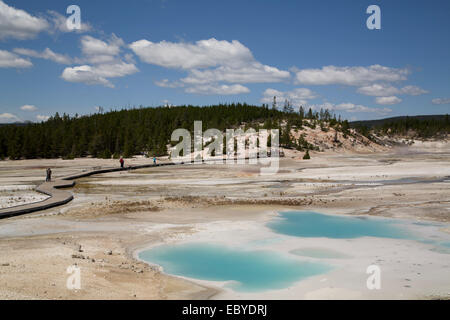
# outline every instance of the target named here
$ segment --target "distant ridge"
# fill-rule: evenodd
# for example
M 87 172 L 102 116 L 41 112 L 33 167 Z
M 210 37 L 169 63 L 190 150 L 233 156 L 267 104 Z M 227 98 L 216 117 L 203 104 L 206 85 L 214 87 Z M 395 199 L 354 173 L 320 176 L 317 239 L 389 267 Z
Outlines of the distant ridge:
M 447 115 L 418 115 L 416 116 L 401 116 L 375 120 L 369 120 L 353 121 L 349 123 L 352 128 L 363 126 L 370 128 L 378 127 L 383 125 L 387 123 L 391 123 L 396 122 L 407 119 L 414 119 L 422 121 L 427 120 L 435 120 L 444 121 Z
M 0 123 L 0 127 L 5 126 L 11 125 L 16 126 L 25 126 L 29 124 L 30 124 L 34 123 L 30 121 L 24 121 L 26 122 L 22 122 L 6 123 Z

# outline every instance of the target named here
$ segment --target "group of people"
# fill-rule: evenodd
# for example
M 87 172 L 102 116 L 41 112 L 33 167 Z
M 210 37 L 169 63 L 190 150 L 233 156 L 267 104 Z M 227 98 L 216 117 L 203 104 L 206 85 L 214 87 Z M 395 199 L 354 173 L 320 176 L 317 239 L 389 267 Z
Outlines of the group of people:
M 120 160 L 119 160 L 121 168 L 124 168 L 124 164 L 125 162 L 123 158 L 124 157 L 120 157 Z M 157 161 L 156 157 L 153 157 L 153 163 L 155 166 Z

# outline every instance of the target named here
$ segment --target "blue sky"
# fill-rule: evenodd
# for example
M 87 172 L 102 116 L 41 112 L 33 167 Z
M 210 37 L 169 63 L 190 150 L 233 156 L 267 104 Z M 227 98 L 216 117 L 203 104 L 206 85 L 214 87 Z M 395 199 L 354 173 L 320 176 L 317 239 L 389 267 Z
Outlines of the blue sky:
M 279 106 L 287 99 L 296 107 L 328 108 L 350 120 L 380 118 L 400 115 L 441 114 L 450 112 L 450 2 L 446 0 L 424 1 L 329 0 L 311 1 L 234 1 L 130 0 L 126 1 L 0 0 L 0 122 L 39 121 L 55 113 L 84 114 L 94 113 L 99 105 L 106 110 L 125 107 L 192 104 L 199 105 L 233 102 L 256 104 L 270 103 L 276 95 Z M 81 30 L 68 30 L 65 23 L 68 16 L 66 9 L 73 3 L 81 8 Z M 368 5 L 377 4 L 381 10 L 381 30 L 369 30 L 366 25 Z

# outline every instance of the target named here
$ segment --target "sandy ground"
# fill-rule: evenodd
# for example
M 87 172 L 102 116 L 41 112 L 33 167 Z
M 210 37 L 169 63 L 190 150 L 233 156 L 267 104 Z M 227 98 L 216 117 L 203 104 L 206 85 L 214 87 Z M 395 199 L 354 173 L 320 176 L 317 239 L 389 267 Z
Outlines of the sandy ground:
M 36 185 L 27 185 L 15 184 L 13 185 L 4 185 L 0 186 L 0 209 L 12 207 L 27 204 L 29 203 L 40 202 L 50 197 L 48 196 L 34 191 Z
M 424 298 L 448 298 L 450 293 L 450 254 L 437 251 L 429 244 L 398 240 L 364 238 L 348 241 L 330 241 L 322 238 L 306 240 L 299 245 L 298 238 L 278 237 L 279 241 L 262 241 L 275 237 L 264 225 L 281 210 L 315 210 L 323 213 L 390 217 L 438 223 L 440 234 L 450 233 L 450 143 L 425 143 L 381 153 L 312 153 L 310 162 L 301 160 L 302 153 L 287 151 L 277 174 L 272 176 L 260 176 L 259 167 L 247 165 L 190 165 L 105 174 L 78 180 L 73 192 L 76 200 L 65 206 L 41 212 L 0 221 L 0 299 L 202 299 L 241 298 L 332 299 L 387 298 L 391 299 Z M 179 243 L 188 241 L 216 241 L 234 245 L 259 241 L 262 247 L 287 253 L 302 247 L 308 248 L 324 246 L 346 253 L 353 258 L 331 260 L 336 267 L 332 272 L 302 281 L 285 290 L 249 295 L 228 290 L 221 284 L 169 276 L 156 267 L 139 261 L 136 256 L 140 250 L 164 243 Z M 52 167 L 55 176 L 63 176 L 95 167 L 116 166 L 115 160 L 77 159 L 73 160 L 37 160 L 0 162 L 0 185 L 34 185 L 42 181 L 46 167 Z M 365 288 L 365 267 L 376 262 L 386 271 L 381 291 L 370 291 Z M 66 269 L 75 264 L 81 268 L 81 290 L 68 290 Z M 128 164 L 149 162 L 147 158 L 127 160 Z

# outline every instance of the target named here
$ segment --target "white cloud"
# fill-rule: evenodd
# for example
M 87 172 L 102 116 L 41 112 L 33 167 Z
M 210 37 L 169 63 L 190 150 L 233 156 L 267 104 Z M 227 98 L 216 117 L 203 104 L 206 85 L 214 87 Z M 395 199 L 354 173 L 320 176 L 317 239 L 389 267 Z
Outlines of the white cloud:
M 107 87 L 114 88 L 113 84 L 105 78 L 98 75 L 92 67 L 88 65 L 82 65 L 84 66 L 79 66 L 71 68 L 65 68 L 61 76 L 63 79 L 69 82 L 84 83 L 90 85 L 102 85 Z
M 9 113 L 4 113 L 0 114 L 0 123 L 7 123 L 20 122 L 21 120 L 16 115 Z
M 376 103 L 382 105 L 391 105 L 400 103 L 403 100 L 395 96 L 389 96 L 387 97 L 377 97 L 376 99 Z
M 370 85 L 361 87 L 357 90 L 359 93 L 370 96 L 379 96 L 379 97 L 383 96 L 404 95 L 411 95 L 415 96 L 428 93 L 428 91 L 424 90 L 419 87 L 410 85 L 399 89 L 391 85 L 375 83 Z
M 185 84 L 178 82 L 180 81 L 171 81 L 168 79 L 162 79 L 164 80 L 156 81 L 154 82 L 156 86 L 167 88 L 172 88 L 183 87 L 184 85 Z
M 277 98 L 277 104 L 282 105 L 286 99 L 292 104 L 298 106 L 307 104 L 308 100 L 316 98 L 318 96 L 314 92 L 309 89 L 305 88 L 297 88 L 293 90 L 284 92 L 269 88 L 264 91 L 263 96 L 260 101 L 263 103 L 271 104 L 273 101 L 273 97 L 276 96 Z
M 290 79 L 290 73 L 270 66 L 264 65 L 255 60 L 251 51 L 237 40 L 229 41 L 212 39 L 202 40 L 192 43 L 176 43 L 164 41 L 156 43 L 145 40 L 136 41 L 129 45 L 136 55 L 144 62 L 168 68 L 182 69 L 188 72 L 187 77 L 171 82 L 165 79 L 154 83 L 161 87 L 186 87 L 185 91 L 189 93 L 206 93 L 211 94 L 216 91 L 222 94 L 247 93 L 248 88 L 235 84 L 281 82 Z M 230 83 L 230 85 L 222 83 Z
M 164 41 L 156 43 L 146 40 L 141 40 L 134 42 L 129 46 L 140 59 L 147 63 L 157 65 L 168 68 L 174 68 L 189 69 L 215 67 L 221 65 L 233 66 L 238 67 L 254 60 L 252 53 L 249 49 L 236 40 L 230 42 L 225 40 L 221 41 L 212 38 L 207 40 L 201 40 L 194 43 L 176 43 Z
M 38 52 L 34 50 L 22 48 L 16 48 L 15 47 L 14 52 L 21 55 L 50 60 L 60 64 L 69 64 L 72 62 L 71 58 L 66 55 L 59 54 L 52 51 L 51 49 L 47 48 L 43 51 L 42 52 Z
M 69 67 L 64 70 L 62 74 L 63 79 L 70 82 L 83 83 L 90 85 L 102 85 L 107 87 L 114 88 L 114 85 L 107 78 L 111 78 L 121 77 L 135 73 L 139 71 L 134 64 L 130 64 L 123 62 L 117 62 L 119 63 L 106 64 L 102 64 L 94 66 L 85 65 L 74 67 Z
M 218 82 L 220 81 L 232 83 L 239 83 L 243 84 L 248 83 L 261 83 L 280 82 L 289 79 L 290 75 L 289 71 L 283 71 L 271 66 L 263 65 L 260 63 L 255 61 L 239 68 L 236 68 L 228 66 L 223 66 L 213 69 L 202 70 L 194 69 L 190 71 L 189 76 L 180 80 L 185 83 L 190 84 L 194 84 L 214 82 Z
M 436 105 L 449 104 L 450 104 L 450 98 L 436 98 L 432 100 L 432 103 Z
M 8 51 L 2 50 L 0 50 L 0 68 L 24 68 L 31 67 L 33 64 L 28 60 L 24 59 L 13 53 Z
M 418 96 L 416 95 L 426 94 L 430 92 L 419 87 L 410 85 L 408 86 L 406 86 L 401 89 L 401 93 L 407 95 Z
M 89 57 L 91 63 L 101 63 L 109 61 L 114 60 L 114 57 L 120 54 L 121 48 L 124 44 L 122 39 L 113 34 L 110 39 L 106 42 L 95 38 L 91 36 L 86 36 L 82 37 L 81 42 L 81 49 L 83 54 Z
M 239 84 L 229 85 L 209 84 L 211 85 L 199 85 L 192 87 L 187 88 L 184 92 L 191 93 L 207 95 L 232 95 L 236 94 L 249 93 L 250 91 L 248 88 Z
M 10 38 L 22 40 L 35 38 L 40 32 L 46 31 L 50 33 L 61 32 L 65 33 L 70 32 L 82 33 L 92 30 L 92 26 L 88 23 L 82 21 L 80 29 L 68 29 L 66 23 L 68 16 L 59 13 L 50 9 L 44 17 L 39 17 L 33 16 L 25 11 L 8 5 L 2 0 L 0 0 L 0 39 L 5 39 Z
M 170 81 L 167 79 L 162 79 L 164 80 L 154 82 L 157 86 L 167 88 L 184 88 L 185 93 L 208 95 L 212 95 L 216 94 L 221 95 L 230 95 L 248 93 L 251 91 L 246 87 L 239 84 L 234 84 L 228 85 L 215 82 L 206 83 L 202 83 L 204 82 L 187 85 L 180 81 Z
M 347 67 L 325 66 L 320 69 L 311 69 L 293 70 L 296 74 L 296 83 L 311 85 L 324 85 L 337 84 L 353 86 L 359 86 L 381 81 L 388 82 L 392 82 L 406 80 L 409 73 L 409 69 L 399 69 L 387 67 L 379 65 L 374 65 L 366 67 L 359 66 L 353 67 Z
M 399 94 L 400 90 L 397 88 L 390 85 L 383 84 L 379 84 L 375 83 L 367 86 L 360 87 L 357 91 L 359 93 L 369 96 L 388 96 L 392 95 Z
M 135 65 L 133 64 L 126 63 L 122 61 L 118 62 L 117 62 L 109 64 L 100 64 L 93 67 L 94 72 L 102 77 L 109 78 L 123 77 L 129 75 L 133 74 L 139 71 Z
M 34 38 L 39 33 L 45 30 L 49 29 L 50 25 L 45 19 L 32 16 L 28 13 L 26 11 L 9 6 L 0 0 L 0 39 L 12 38 L 21 40 Z
M 33 105 L 24 105 L 20 107 L 21 110 L 26 111 L 35 111 L 38 109 Z
M 125 60 L 130 62 L 124 62 L 120 55 L 121 49 L 124 44 L 123 40 L 113 34 L 109 40 L 105 41 L 89 36 L 82 37 L 81 42 L 81 49 L 85 57 L 79 61 L 88 61 L 91 64 L 65 68 L 61 76 L 65 80 L 71 82 L 84 83 L 90 85 L 102 85 L 107 87 L 114 88 L 114 86 L 108 79 L 113 78 L 122 77 L 133 74 L 139 71 L 129 55 L 125 55 Z
M 53 30 L 56 31 L 66 33 L 71 32 L 82 33 L 87 32 L 92 30 L 92 26 L 88 23 L 87 23 L 82 20 L 81 27 L 80 29 L 69 29 L 67 26 L 67 20 L 68 16 L 63 15 L 55 11 L 49 9 L 48 13 L 50 16 L 49 20 L 50 19 L 53 25 Z
M 50 118 L 49 116 L 41 115 L 37 115 L 36 118 L 38 121 L 46 121 Z
M 306 106 L 316 110 L 325 109 L 338 111 L 342 111 L 351 113 L 355 113 L 359 112 L 364 113 L 374 113 L 384 115 L 389 113 L 393 111 L 392 110 L 388 108 L 372 108 L 362 105 L 354 104 L 349 102 L 345 103 L 337 104 L 328 103 L 328 102 L 323 104 L 317 105 L 312 105 Z

